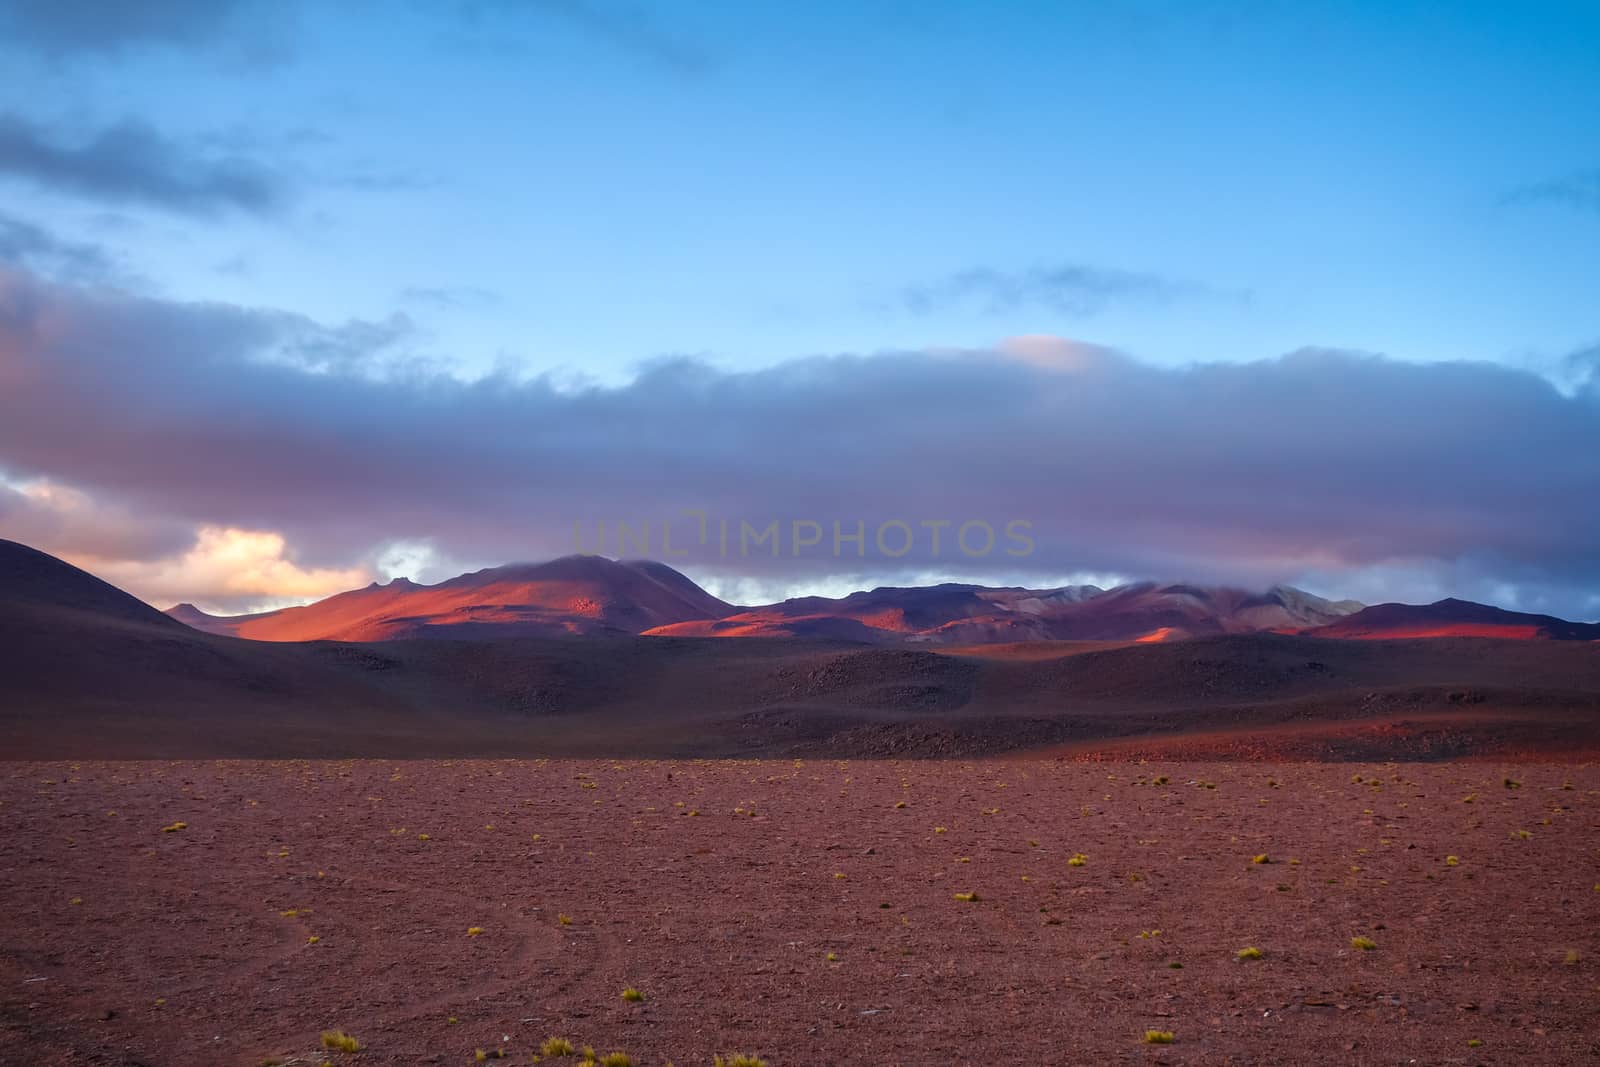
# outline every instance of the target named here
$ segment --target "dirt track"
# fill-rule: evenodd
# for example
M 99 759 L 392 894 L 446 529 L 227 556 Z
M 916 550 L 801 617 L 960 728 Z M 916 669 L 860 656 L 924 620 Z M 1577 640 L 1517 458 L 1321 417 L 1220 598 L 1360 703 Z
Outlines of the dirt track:
M 757 1051 L 773 1066 L 1088 1063 L 1591 1063 L 1599 1053 L 1600 767 L 1538 764 L 1093 764 L 1022 760 L 964 763 L 809 762 L 115 763 L 1 765 L 0 1045 L 5 1063 L 159 1065 L 298 1063 L 469 1064 L 479 1047 L 524 1064 L 550 1035 L 631 1055 L 638 1065 L 709 1065 L 714 1052 Z M 320 1031 L 346 1029 L 367 1047 L 354 1056 L 318 1050 Z M 1173 1045 L 1145 1045 L 1147 1029 L 1173 1031 Z

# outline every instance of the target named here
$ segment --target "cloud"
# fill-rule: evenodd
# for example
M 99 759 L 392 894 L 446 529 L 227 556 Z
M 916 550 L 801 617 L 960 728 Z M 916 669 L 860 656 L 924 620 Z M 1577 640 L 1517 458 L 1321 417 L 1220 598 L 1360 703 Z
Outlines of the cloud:
M 253 63 L 271 63 L 286 58 L 295 5 L 291 0 L 144 0 L 126 3 L 108 3 L 103 0 L 8 0 L 0 6 L 0 38 L 35 54 L 59 61 L 79 57 L 113 57 L 152 47 L 197 51 L 234 51 Z
M 1600 169 L 1573 174 L 1523 186 L 1509 191 L 1501 197 L 1501 204 L 1512 206 L 1546 203 L 1564 206 L 1584 211 L 1600 213 Z
M 588 36 L 625 54 L 636 57 L 669 72 L 688 77 L 702 77 L 713 72 L 717 66 L 716 58 L 693 42 L 663 27 L 647 11 L 625 0 L 529 0 L 524 9 L 564 22 Z
M 305 569 L 286 557 L 286 541 L 280 533 L 208 526 L 200 528 L 193 545 L 180 555 L 153 561 L 72 560 L 80 565 L 88 563 L 98 576 L 160 607 L 187 600 L 222 610 L 248 610 L 279 602 L 305 602 L 359 587 L 373 580 L 373 572 L 366 567 Z
M 107 282 L 119 273 L 106 251 L 98 245 L 66 240 L 27 220 L 0 213 L 0 261 L 24 266 L 40 274 L 73 282 Z
M 0 175 L 28 181 L 48 189 L 115 203 L 143 203 L 186 214 L 211 215 L 230 210 L 262 215 L 275 213 L 287 204 L 289 189 L 281 176 L 265 164 L 241 155 L 212 155 L 193 151 L 139 120 L 127 119 L 73 143 L 64 143 L 40 126 L 14 113 L 0 113 Z
M 96 560 L 142 560 L 158 558 L 180 550 L 193 536 L 192 526 L 158 517 L 142 517 L 115 501 L 109 492 L 99 499 L 46 478 L 10 481 L 0 469 L 0 526 L 7 538 L 46 548 L 56 554 Z
M 804 585 L 841 574 L 1059 575 L 1086 572 L 1262 585 L 1320 575 L 1319 592 L 1339 594 L 1341 579 L 1383 573 L 1393 594 L 1443 587 L 1461 595 L 1515 588 L 1526 602 L 1586 611 L 1600 583 L 1600 392 L 1560 390 L 1531 372 L 1479 362 L 1412 364 L 1372 355 L 1312 348 L 1261 362 L 1155 367 L 1098 346 L 1036 336 L 986 350 L 815 357 L 734 373 L 686 357 L 652 362 L 625 386 L 562 387 L 551 377 L 460 380 L 418 365 L 371 373 L 396 343 L 392 324 L 327 325 L 279 311 L 157 300 L 54 283 L 14 270 L 0 272 L 0 465 L 16 479 L 43 478 L 178 524 L 281 533 L 307 571 L 363 567 L 384 544 L 424 542 L 451 560 L 499 562 L 572 552 L 575 519 L 591 548 L 595 523 L 605 523 L 608 554 L 616 554 L 615 522 L 652 525 L 651 555 L 663 556 L 662 523 L 672 520 L 675 563 L 696 574 Z M 736 554 L 740 522 L 783 531 L 782 551 Z M 954 555 L 958 525 L 988 522 L 997 542 L 986 556 Z M 880 552 L 873 535 L 896 519 L 911 527 L 916 545 L 903 557 Z M 793 555 L 789 531 L 796 520 L 819 524 L 821 549 Z M 1033 552 L 1007 556 L 1006 522 L 1029 521 Z M 832 549 L 834 521 L 847 537 L 861 522 L 866 542 Z M 731 520 L 734 554 L 718 556 L 719 519 Z M 923 522 L 951 520 L 937 556 Z M 333 352 L 313 368 L 293 352 Z M 690 508 L 708 517 L 703 544 Z
M 981 267 L 959 271 L 937 280 L 907 287 L 900 296 L 905 308 L 924 315 L 954 307 L 974 308 L 992 315 L 1035 308 L 1072 316 L 1094 316 L 1114 302 L 1162 303 L 1207 292 L 1204 287 L 1151 274 L 1067 263 L 1010 271 Z
M 498 305 L 502 298 L 491 290 L 468 286 L 441 286 L 437 287 L 407 287 L 399 293 L 400 301 L 409 304 L 439 310 L 481 309 Z

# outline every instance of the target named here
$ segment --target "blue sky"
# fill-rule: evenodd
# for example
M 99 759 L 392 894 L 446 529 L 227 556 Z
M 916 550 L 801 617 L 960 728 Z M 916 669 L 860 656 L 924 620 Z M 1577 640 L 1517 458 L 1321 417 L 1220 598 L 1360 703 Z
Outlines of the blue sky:
M 732 391 L 792 377 L 745 377 L 818 355 L 1007 352 L 1008 338 L 1042 335 L 1117 353 L 1093 364 L 1128 378 L 1224 363 L 1263 368 L 1299 350 L 1382 355 L 1395 364 L 1487 362 L 1556 382 L 1584 428 L 1595 409 L 1583 382 L 1600 349 L 1600 6 L 1588 3 L 651 3 L 618 0 L 284 3 L 156 1 L 115 12 L 87 0 L 0 0 L 0 252 L 92 323 L 137 311 L 151 362 L 177 367 L 188 315 L 226 333 L 181 358 L 288 360 L 310 407 L 329 406 L 341 375 L 474 380 L 641 392 L 641 370 L 683 356 Z M 171 521 L 185 539 L 222 528 L 275 536 L 300 573 L 365 574 L 395 544 L 426 543 L 449 563 L 487 563 L 553 539 L 523 526 L 481 539 L 415 517 L 357 531 L 258 509 L 211 492 L 180 499 L 106 463 L 32 449 L 38 434 L 0 453 L 0 487 L 34 495 L 10 508 L 13 533 L 46 485 L 118 514 Z M 1301 543 L 1270 572 L 1175 551 L 1089 561 L 1072 573 L 1114 574 L 1168 564 L 1190 576 L 1320 581 L 1327 592 L 1471 593 L 1600 612 L 1600 591 L 1527 561 L 1523 548 L 1492 539 L 1436 552 Z M 631 514 L 630 474 L 601 472 L 613 495 L 561 495 L 561 515 Z M 1510 447 L 1541 486 L 1550 466 L 1548 432 L 1514 424 Z M 125 403 L 172 442 L 196 440 L 153 414 L 171 400 L 135 387 Z M 1582 503 L 1538 519 L 1587 531 L 1600 517 Z M 1540 499 L 1589 488 L 1587 467 L 1563 470 Z M 795 590 L 873 575 L 776 575 Z M 1378 412 L 1353 394 L 1340 400 L 1369 433 Z M 1220 465 L 1246 482 L 1259 441 Z M 83 549 L 61 552 L 104 565 L 151 563 Z M 195 371 L 149 376 L 181 395 Z M 350 413 L 323 430 L 353 440 L 358 420 Z M 1392 385 L 1423 403 L 1446 386 Z M 916 396 L 919 364 L 910 363 L 899 395 Z M 268 425 L 284 415 L 264 408 L 242 416 Z M 1129 487 L 1152 473 L 1142 466 L 1120 472 Z M 1070 541 L 1047 576 L 1064 576 Z
M 288 191 L 281 213 L 193 219 L 125 203 L 107 208 L 12 181 L 5 201 L 65 233 L 113 244 L 152 286 L 179 296 L 285 307 L 325 320 L 407 314 L 428 331 L 427 350 L 474 373 L 499 361 L 616 376 L 661 353 L 696 353 L 733 367 L 807 354 L 990 343 L 1004 335 L 1051 332 L 1086 338 L 1160 363 L 1269 357 L 1309 344 L 1354 348 L 1406 358 L 1552 362 L 1595 341 L 1600 210 L 1518 193 L 1585 174 L 1600 160 L 1600 9 L 1591 4 L 963 4 L 619 4 L 591 3 L 472 5 L 450 18 L 440 5 L 302 5 L 277 32 L 183 48 L 133 43 L 112 56 L 12 48 L 3 106 L 78 136 L 131 116 L 196 146 L 211 140 L 280 174 Z M 1064 268 L 1123 273 L 1150 284 L 1059 306 L 1037 296 L 1004 303 L 948 291 L 910 308 L 905 294 L 977 268 L 1007 276 Z

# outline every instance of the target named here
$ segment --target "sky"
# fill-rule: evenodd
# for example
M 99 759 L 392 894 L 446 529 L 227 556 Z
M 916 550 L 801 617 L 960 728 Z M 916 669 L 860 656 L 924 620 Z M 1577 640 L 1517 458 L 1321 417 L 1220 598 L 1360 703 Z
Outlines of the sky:
M 1457 596 L 1584 619 L 1600 619 L 1600 5 L 1589 3 L 814 3 L 491 0 L 204 1 L 0 0 L 0 534 L 66 557 L 152 601 L 240 611 L 302 601 L 401 574 L 429 582 L 475 567 L 583 550 L 658 556 L 736 601 L 945 579 L 1039 586 L 1152 578 L 1301 588 L 1371 602 Z

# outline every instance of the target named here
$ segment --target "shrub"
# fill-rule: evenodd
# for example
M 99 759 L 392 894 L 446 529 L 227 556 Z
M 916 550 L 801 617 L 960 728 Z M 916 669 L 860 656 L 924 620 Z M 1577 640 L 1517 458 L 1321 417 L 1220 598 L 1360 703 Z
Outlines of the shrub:
M 1376 949 L 1377 943 L 1371 939 L 1364 936 L 1356 936 L 1351 939 L 1352 947 L 1359 950 L 1368 951 Z
M 621 995 L 624 1000 L 631 1003 L 643 1002 L 644 998 L 642 992 L 631 986 L 624 989 Z
M 1252 864 L 1262 865 L 1271 863 L 1269 854 L 1264 853 L 1253 856 L 1251 860 Z
M 1175 1040 L 1175 1034 L 1171 1031 L 1165 1031 L 1150 1029 L 1145 1032 L 1143 1039 L 1145 1043 L 1152 1044 L 1172 1044 Z
M 547 1057 L 555 1058 L 572 1056 L 575 1052 L 575 1047 L 568 1039 L 561 1037 L 549 1037 L 541 1047 L 541 1054 Z
M 1263 953 L 1259 948 L 1253 947 L 1246 947 L 1236 951 L 1236 958 L 1243 960 L 1258 960 L 1263 957 Z
M 477 937 L 485 932 L 484 928 L 472 926 L 467 929 L 466 934 L 469 937 Z
M 1077 853 L 1067 860 L 1068 865 L 1074 867 L 1081 867 L 1086 865 L 1087 861 L 1087 857 L 1081 853 Z
M 323 1048 L 333 1051 L 352 1053 L 359 1051 L 362 1047 L 355 1037 L 339 1030 L 323 1031 L 320 1036 L 320 1041 Z
M 606 1055 L 599 1060 L 600 1067 L 634 1067 L 634 1061 L 625 1052 L 615 1051 Z
M 714 1067 L 768 1067 L 767 1062 L 755 1056 L 741 1053 L 730 1053 L 726 1058 L 719 1056 L 714 1057 Z
M 1450 855 L 1445 858 L 1445 864 L 1453 867 L 1459 865 L 1460 861 L 1458 856 Z

